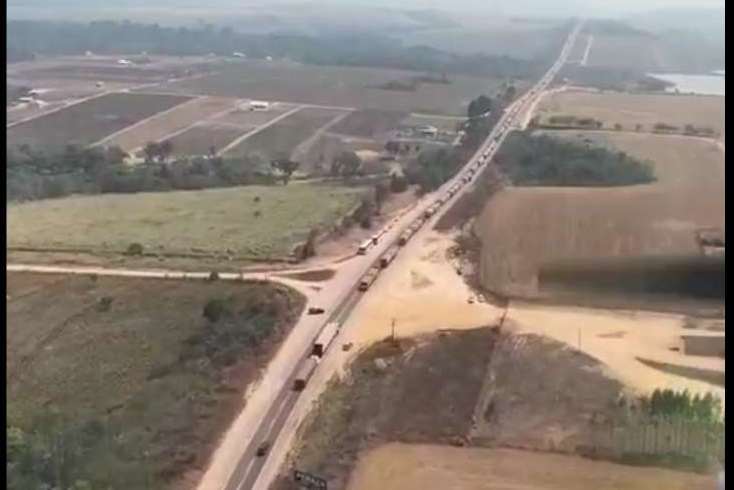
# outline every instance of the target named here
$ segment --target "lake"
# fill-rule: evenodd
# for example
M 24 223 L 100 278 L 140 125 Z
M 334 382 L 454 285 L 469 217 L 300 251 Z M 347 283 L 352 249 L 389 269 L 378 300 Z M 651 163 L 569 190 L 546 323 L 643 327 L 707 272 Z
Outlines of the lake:
M 689 93 L 705 95 L 710 95 L 725 96 L 725 79 L 724 70 L 718 70 L 709 75 L 668 74 L 649 74 L 650 76 L 676 84 L 667 90 L 671 92 Z

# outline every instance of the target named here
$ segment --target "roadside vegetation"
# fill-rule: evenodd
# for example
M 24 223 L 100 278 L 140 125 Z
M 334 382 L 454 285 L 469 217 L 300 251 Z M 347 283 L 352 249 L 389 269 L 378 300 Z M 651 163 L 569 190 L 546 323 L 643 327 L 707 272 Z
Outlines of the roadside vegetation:
M 653 169 L 649 164 L 620 151 L 616 152 L 605 148 L 571 142 L 545 135 L 534 135 L 530 133 L 513 132 L 507 138 L 495 157 L 496 161 L 514 184 L 522 186 L 617 186 L 649 183 L 655 180 Z
M 253 380 L 299 314 L 305 300 L 292 290 L 263 283 L 247 283 L 72 277 L 33 289 L 8 302 L 8 348 L 14 354 L 8 361 L 6 447 L 8 488 L 18 490 L 48 488 L 74 489 L 184 488 L 192 482 L 181 484 L 187 472 L 203 470 L 219 438 L 241 406 L 243 390 Z M 15 297 L 14 285 L 34 280 L 32 275 L 10 275 L 8 279 L 10 294 Z M 41 312 L 54 321 L 38 321 Z

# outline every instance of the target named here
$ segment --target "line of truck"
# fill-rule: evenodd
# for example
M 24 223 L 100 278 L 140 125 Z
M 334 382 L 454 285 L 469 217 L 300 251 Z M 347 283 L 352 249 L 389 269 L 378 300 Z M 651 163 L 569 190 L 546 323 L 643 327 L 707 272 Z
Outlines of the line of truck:
M 294 380 L 293 387 L 293 391 L 300 391 L 304 388 L 314 372 L 318 364 L 338 334 L 341 325 L 338 322 L 334 321 L 326 324 L 322 329 L 314 341 L 309 356 L 303 360 Z

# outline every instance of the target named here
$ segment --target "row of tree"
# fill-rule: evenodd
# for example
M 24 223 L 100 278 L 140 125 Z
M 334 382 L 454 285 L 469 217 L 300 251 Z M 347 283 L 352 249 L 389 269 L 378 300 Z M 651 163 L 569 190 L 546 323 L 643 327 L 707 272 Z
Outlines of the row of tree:
M 88 51 L 103 54 L 138 53 L 142 52 L 171 55 L 204 55 L 211 53 L 230 56 L 235 52 L 245 53 L 249 58 L 262 59 L 267 57 L 284 58 L 317 65 L 345 65 L 404 69 L 433 74 L 421 81 L 447 83 L 448 78 L 439 74 L 447 73 L 466 74 L 504 78 L 526 78 L 535 76 L 543 71 L 545 62 L 485 54 L 461 55 L 423 46 L 404 46 L 393 37 L 364 33 L 312 35 L 278 33 L 260 34 L 239 32 L 229 28 L 216 28 L 212 26 L 174 28 L 126 21 L 108 21 L 85 23 L 41 21 L 8 21 L 7 26 L 7 50 L 12 61 L 31 58 L 35 55 L 80 55 Z

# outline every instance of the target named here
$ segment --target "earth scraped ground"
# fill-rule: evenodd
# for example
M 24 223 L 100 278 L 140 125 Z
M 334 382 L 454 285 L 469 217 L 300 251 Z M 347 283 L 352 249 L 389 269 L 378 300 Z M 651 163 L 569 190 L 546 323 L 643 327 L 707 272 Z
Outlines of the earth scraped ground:
M 689 474 L 663 469 L 632 467 L 584 459 L 579 457 L 504 449 L 465 448 L 420 444 L 386 444 L 361 455 L 359 464 L 348 486 L 348 490 L 419 490 L 445 488 L 467 490 L 584 490 L 592 488 L 600 490 L 649 490 L 663 488 L 674 490 L 711 489 L 715 487 L 716 477 Z

